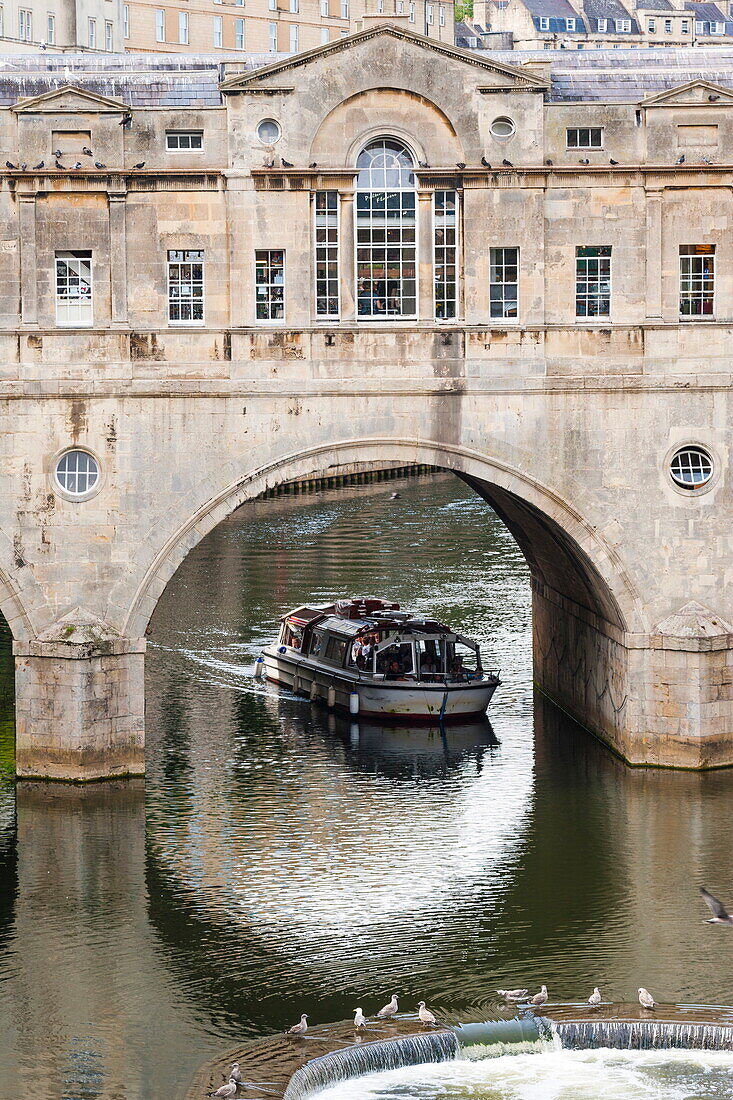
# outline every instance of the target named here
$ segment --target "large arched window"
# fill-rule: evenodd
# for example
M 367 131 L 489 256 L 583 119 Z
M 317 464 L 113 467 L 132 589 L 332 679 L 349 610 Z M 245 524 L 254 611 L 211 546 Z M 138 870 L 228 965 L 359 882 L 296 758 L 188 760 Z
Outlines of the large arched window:
M 412 157 L 404 145 L 392 138 L 380 138 L 369 143 L 358 156 L 356 223 L 357 243 L 357 307 L 359 317 L 381 319 L 416 316 L 416 191 Z

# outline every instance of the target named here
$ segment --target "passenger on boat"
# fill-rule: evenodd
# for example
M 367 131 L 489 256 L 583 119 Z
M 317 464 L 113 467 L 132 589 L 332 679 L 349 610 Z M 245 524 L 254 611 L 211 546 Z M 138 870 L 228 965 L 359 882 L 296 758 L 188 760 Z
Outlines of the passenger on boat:
M 399 660 L 396 658 L 390 661 L 386 676 L 387 679 L 404 679 L 404 673 Z

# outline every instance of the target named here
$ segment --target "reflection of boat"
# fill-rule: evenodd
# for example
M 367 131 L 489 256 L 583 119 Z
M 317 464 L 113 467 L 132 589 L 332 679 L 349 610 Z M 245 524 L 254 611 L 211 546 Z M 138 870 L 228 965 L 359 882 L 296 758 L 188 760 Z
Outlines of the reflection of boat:
M 399 605 L 376 599 L 352 599 L 321 607 L 303 606 L 283 617 L 278 641 L 263 650 L 263 670 L 269 679 L 354 714 L 415 721 L 461 721 L 485 711 L 500 681 L 497 672 L 484 672 L 478 644 L 437 621 L 399 611 Z

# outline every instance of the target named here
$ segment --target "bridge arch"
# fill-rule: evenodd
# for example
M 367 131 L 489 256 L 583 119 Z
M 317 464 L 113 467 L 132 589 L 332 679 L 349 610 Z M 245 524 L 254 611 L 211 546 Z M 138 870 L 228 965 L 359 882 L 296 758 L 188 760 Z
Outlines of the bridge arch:
M 516 539 L 529 564 L 536 590 L 572 606 L 592 624 L 602 624 L 618 639 L 627 632 L 648 631 L 642 600 L 618 555 L 598 531 L 573 505 L 547 486 L 519 470 L 466 447 L 433 441 L 366 438 L 357 440 L 342 440 L 284 455 L 241 476 L 204 503 L 158 547 L 129 604 L 122 633 L 129 638 L 142 637 L 165 586 L 189 552 L 207 534 L 237 508 L 271 488 L 291 481 L 380 467 L 387 463 L 432 465 L 454 473 L 473 487 L 497 512 Z

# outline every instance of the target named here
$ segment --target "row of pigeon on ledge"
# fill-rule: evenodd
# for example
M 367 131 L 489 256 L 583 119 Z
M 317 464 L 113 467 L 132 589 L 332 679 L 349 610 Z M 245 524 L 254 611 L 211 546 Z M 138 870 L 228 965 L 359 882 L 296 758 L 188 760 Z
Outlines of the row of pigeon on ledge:
M 66 166 L 60 162 L 60 158 L 65 155 L 59 148 L 53 151 L 55 169 L 63 171 L 74 171 L 82 169 L 83 165 L 82 162 L 77 160 L 72 166 Z M 81 151 L 84 156 L 92 160 L 95 168 L 99 170 L 107 169 L 107 165 L 100 161 L 94 159 L 94 153 L 90 148 L 83 146 Z M 28 171 L 28 164 L 23 162 L 14 165 L 10 160 L 6 160 L 5 164 L 6 168 L 12 171 Z M 44 159 L 31 167 L 31 171 L 38 171 L 46 167 Z M 133 165 L 133 169 L 138 170 L 144 168 L 145 161 Z

